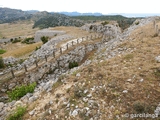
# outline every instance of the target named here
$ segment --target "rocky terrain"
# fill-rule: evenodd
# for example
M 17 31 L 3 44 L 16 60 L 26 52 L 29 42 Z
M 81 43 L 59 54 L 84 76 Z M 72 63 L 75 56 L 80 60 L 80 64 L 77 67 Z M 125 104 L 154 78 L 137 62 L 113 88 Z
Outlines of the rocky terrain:
M 35 33 L 34 41 L 36 42 L 41 41 L 41 37 L 44 36 L 52 37 L 56 36 L 60 34 L 65 34 L 65 31 L 56 31 L 45 29 L 41 30 L 40 30 Z
M 47 62 L 38 68 L 28 72 L 23 76 L 14 77 L 9 84 L 7 82 L 3 84 L 3 89 L 1 86 L 1 92 L 5 96 L 1 96 L 0 109 L 0 119 L 5 120 L 11 113 L 13 114 L 17 106 L 22 106 L 26 107 L 26 111 L 22 119 L 27 120 L 72 120 L 76 119 L 81 120 L 102 120 L 125 119 L 123 120 L 132 119 L 159 119 L 160 115 L 160 73 L 159 69 L 160 65 L 159 44 L 160 46 L 159 37 L 159 30 L 157 25 L 160 25 L 160 17 L 152 17 L 144 19 L 137 20 L 127 29 L 123 33 L 117 24 L 109 24 L 105 25 L 97 24 L 90 24 L 84 26 L 80 29 L 103 34 L 103 37 L 91 41 L 87 40 L 77 45 L 65 52 L 55 59 Z M 17 85 L 32 83 L 36 81 L 37 85 L 33 93 L 28 93 L 18 100 L 14 100 L 11 102 L 6 102 L 5 99 L 7 99 L 6 91 L 12 89 Z M 42 57 L 46 54 L 52 53 L 51 48 L 57 45 L 52 40 L 45 44 L 38 50 L 33 53 L 24 63 L 34 60 L 34 56 Z M 152 116 L 146 118 L 133 116 L 133 114 L 152 114 Z M 69 64 L 74 62 L 77 62 L 79 66 L 69 69 Z M 71 36 L 63 36 L 70 39 L 74 38 Z

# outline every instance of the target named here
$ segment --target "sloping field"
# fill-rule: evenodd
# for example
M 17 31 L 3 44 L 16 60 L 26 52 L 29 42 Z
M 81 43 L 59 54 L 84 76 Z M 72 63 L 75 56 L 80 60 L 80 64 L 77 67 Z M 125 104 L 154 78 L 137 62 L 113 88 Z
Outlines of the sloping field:
M 78 38 L 79 37 L 81 37 L 89 35 L 90 33 L 86 31 L 82 30 L 78 27 L 72 27 L 68 26 L 70 27 L 65 26 L 62 26 L 58 27 L 50 28 L 50 30 L 55 30 L 66 31 L 66 34 L 71 34 L 69 35 L 74 36 Z
M 32 28 L 32 27 L 34 23 L 33 21 L 17 21 L 19 22 L 10 23 L 0 24 L 0 39 L 5 38 L 9 38 L 23 36 L 33 36 L 34 34 L 38 29 L 39 28 L 33 29 Z
M 36 119 L 41 115 L 41 117 L 46 119 L 55 118 L 71 120 L 75 119 L 82 120 L 87 120 L 91 118 L 96 118 L 100 120 L 112 120 L 116 119 L 125 120 L 131 119 L 133 114 L 139 114 L 148 113 L 154 115 L 154 112 L 160 101 L 160 90 L 159 86 L 160 74 L 159 67 L 160 69 L 160 64 L 154 58 L 159 55 L 160 51 L 159 47 L 160 47 L 159 37 L 154 35 L 155 33 L 152 24 L 149 24 L 143 27 L 140 27 L 133 32 L 130 36 L 131 40 L 127 40 L 123 42 L 112 50 L 120 50 L 122 47 L 125 54 L 119 55 L 107 60 L 104 59 L 108 56 L 106 51 L 105 53 L 105 49 L 99 52 L 99 54 L 106 54 L 107 55 L 97 59 L 100 61 L 97 63 L 94 62 L 87 66 L 85 66 L 80 69 L 75 71 L 70 75 L 65 75 L 61 76 L 60 80 L 66 81 L 65 84 L 60 83 L 55 85 L 50 93 L 44 92 L 41 98 L 40 98 L 28 107 L 28 111 L 35 109 L 40 113 L 30 117 L 28 113 L 23 117 L 26 119 Z M 98 57 L 92 54 L 88 58 L 94 59 Z M 136 120 L 143 120 L 143 118 L 137 117 Z M 53 101 L 53 104 L 47 104 L 51 101 Z M 52 114 L 46 113 L 51 110 Z M 154 119 L 150 117 L 146 120 Z M 159 120 L 159 118 L 155 118 L 155 120 Z M 66 100 L 67 104 L 63 101 Z M 129 52 L 126 50 L 132 50 Z M 38 106 L 36 108 L 32 106 Z
M 5 49 L 7 52 L 1 55 L 0 56 L 5 57 L 13 56 L 14 57 L 18 58 L 22 58 L 26 57 L 32 52 L 37 48 L 35 47 L 40 47 L 42 44 L 42 42 L 37 42 L 39 43 L 29 44 L 16 43 L 14 44 L 9 44 L 4 47 L 7 49 Z
M 17 36 L 33 36 L 37 29 L 32 29 L 32 22 L 29 22 L 25 21 L 27 22 L 22 22 L 11 24 L 2 24 L 1 23 L 0 28 L 4 28 L 3 30 L 1 29 L 0 30 L 1 34 L 2 32 L 4 36 L 5 35 L 10 38 L 10 37 Z M 7 52 L 0 56 L 4 57 L 8 57 L 10 56 L 17 57 L 23 57 L 27 55 L 28 57 L 29 53 L 30 53 L 36 49 L 36 47 L 38 47 L 42 45 L 42 43 L 41 42 L 37 42 L 39 43 L 29 44 L 30 45 L 19 43 L 13 43 L 15 44 L 10 43 L 6 45 L 3 45 L 3 50 L 4 48 Z M 79 29 L 81 28 L 75 27 L 62 27 L 64 26 L 60 27 L 48 28 L 51 30 L 55 30 L 66 31 L 66 35 L 67 34 L 76 38 L 83 37 L 81 36 L 86 36 L 90 34 L 89 32 Z M 61 44 L 68 41 L 65 40 L 63 41 L 62 41 L 58 44 Z

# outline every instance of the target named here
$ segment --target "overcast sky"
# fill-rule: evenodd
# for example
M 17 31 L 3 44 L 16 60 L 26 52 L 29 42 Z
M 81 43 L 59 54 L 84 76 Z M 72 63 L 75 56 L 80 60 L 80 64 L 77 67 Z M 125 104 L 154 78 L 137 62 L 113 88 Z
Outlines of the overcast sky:
M 71 12 L 75 11 L 83 13 L 86 12 L 99 12 L 104 14 L 113 13 L 160 13 L 160 6 L 159 4 L 160 0 L 0 0 L 0 7 L 6 7 L 18 9 L 27 10 L 34 10 L 45 11 L 52 12 L 50 11 L 56 12 L 60 12 L 64 11 Z

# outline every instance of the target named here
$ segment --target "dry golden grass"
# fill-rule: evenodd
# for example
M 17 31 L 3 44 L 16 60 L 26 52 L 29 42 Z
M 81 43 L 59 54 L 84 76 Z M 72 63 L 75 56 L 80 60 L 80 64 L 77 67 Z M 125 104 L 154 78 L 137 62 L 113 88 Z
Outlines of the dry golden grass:
M 153 23 L 152 22 L 150 23 L 149 24 L 138 28 L 139 29 L 134 30 L 134 32 L 132 32 L 131 37 L 132 38 L 141 39 L 145 37 L 153 37 L 153 36 L 156 32 L 155 33 L 155 28 L 153 27 Z M 159 25 L 160 25 L 160 22 L 155 23 Z
M 81 28 L 75 27 L 69 27 L 71 26 L 67 27 L 65 26 L 62 26 L 58 27 L 50 28 L 50 30 L 55 30 L 66 31 L 67 34 L 77 37 L 77 38 L 89 35 L 90 33 L 86 31 L 79 29 Z
M 7 52 L 1 55 L 3 57 L 7 57 L 12 56 L 18 58 L 20 57 L 21 58 L 25 57 L 30 54 L 30 53 L 36 49 L 36 47 L 38 47 L 42 45 L 42 42 L 37 42 L 39 43 L 29 44 L 24 44 L 20 43 L 10 44 L 6 45 L 5 47 L 7 51 Z
M 45 114 L 43 118 L 54 118 L 57 113 L 62 120 L 65 116 L 65 114 L 67 115 L 70 113 L 65 113 L 65 107 L 62 107 L 62 104 L 59 103 L 65 98 L 72 99 L 76 100 L 74 104 L 81 108 L 88 107 L 88 105 L 84 103 L 80 102 L 82 98 L 76 99 L 74 95 L 74 91 L 76 83 L 80 84 L 85 83 L 83 86 L 83 90 L 88 90 L 90 91 L 93 86 L 106 86 L 107 93 L 104 89 L 96 88 L 96 92 L 91 93 L 95 101 L 100 103 L 105 102 L 102 104 L 100 104 L 99 109 L 102 114 L 101 115 L 102 118 L 105 119 L 112 113 L 114 117 L 118 114 L 122 119 L 124 119 L 120 116 L 126 114 L 124 113 L 129 113 L 133 114 L 134 112 L 133 104 L 137 101 L 141 101 L 142 103 L 146 103 L 146 106 L 149 110 L 149 112 L 154 112 L 155 108 L 159 103 L 160 97 L 160 91 L 159 84 L 160 76 L 155 75 L 155 69 L 160 68 L 160 64 L 155 61 L 155 57 L 159 55 L 160 51 L 160 44 L 159 37 L 152 37 L 155 33 L 152 23 L 137 29 L 131 34 L 130 38 L 134 38 L 134 41 L 126 41 L 119 45 L 116 49 L 120 47 L 125 47 L 128 49 L 130 48 L 134 51 L 130 52 L 127 52 L 124 54 L 99 63 L 93 63 L 78 70 L 74 72 L 74 75 L 69 75 L 66 77 L 67 81 L 65 84 L 60 85 L 56 87 L 57 88 L 50 93 L 52 94 L 45 93 L 36 101 L 32 103 L 28 106 L 28 112 L 35 108 L 31 106 L 41 107 L 40 111 L 41 113 L 45 111 L 44 108 L 49 109 L 47 105 L 51 99 L 55 104 L 48 106 L 53 110 L 51 114 Z M 29 118 L 33 119 L 37 119 L 40 114 L 33 117 L 29 116 L 27 112 L 24 118 L 27 119 Z M 88 58 L 93 59 L 95 51 L 92 51 L 84 60 Z M 79 44 L 81 45 L 89 43 L 89 41 Z M 81 73 L 79 77 L 75 77 L 77 73 Z M 57 93 L 62 95 L 58 98 L 56 97 Z M 127 93 L 123 93 L 124 89 L 128 91 Z M 112 106 L 115 109 L 108 109 Z M 67 88 L 71 89 L 67 93 Z M 58 29 L 62 30 L 63 26 Z M 77 115 L 77 119 L 81 119 Z M 126 81 L 130 79 L 132 81 Z M 71 47 L 68 51 L 72 49 Z M 58 99 L 58 102 L 55 100 Z
M 12 23 L 0 24 L 0 38 L 5 37 L 5 38 L 9 38 L 19 36 L 33 36 L 38 29 L 32 29 L 33 23 L 32 21 L 22 21 L 20 22 Z M 19 43 L 14 43 L 16 44 L 7 44 L 2 48 L 8 51 L 4 54 L 0 56 L 5 57 L 11 56 L 15 57 L 21 57 L 28 56 L 34 49 L 35 51 L 36 46 L 40 46 L 41 44 L 42 43 L 37 43 L 28 45 Z M 78 38 L 80 37 L 89 35 L 90 33 L 86 31 L 81 30 L 80 28 L 74 27 L 67 27 L 62 26 L 58 27 L 50 28 L 51 30 L 55 30 L 66 31 L 67 34 L 74 36 Z M 58 47 L 60 47 L 60 45 L 70 40 L 66 40 L 59 43 Z
M 148 108 L 150 112 L 154 113 L 155 107 L 159 104 L 160 96 L 160 91 L 159 84 L 160 76 L 156 76 L 154 72 L 155 68 L 160 68 L 160 64 L 155 61 L 155 57 L 159 55 L 160 51 L 160 44 L 159 37 L 151 37 L 155 34 L 151 24 L 150 24 L 143 27 L 136 29 L 130 37 L 135 39 L 132 41 L 126 41 L 124 42 L 116 48 L 123 47 L 134 49 L 134 51 L 130 53 L 131 52 L 126 52 L 126 54 L 121 55 L 99 63 L 93 63 L 80 69 L 76 71 L 71 75 L 66 75 L 67 82 L 64 84 L 56 87 L 56 89 L 52 91 L 50 95 L 47 92 L 42 95 L 43 96 L 33 103 L 30 104 L 28 108 L 29 110 L 28 112 L 32 110 L 33 105 L 38 107 L 41 106 L 41 113 L 44 112 L 44 108 L 42 104 L 44 105 L 53 99 L 54 104 L 49 106 L 52 110 L 52 114 L 45 114 L 43 118 L 54 118 L 55 114 L 59 115 L 60 119 L 64 119 L 65 115 L 66 116 L 70 114 L 66 112 L 65 107 L 62 107 L 61 101 L 63 103 L 61 99 L 67 98 L 70 100 L 75 98 L 74 104 L 80 108 L 88 107 L 87 103 L 82 104 L 82 98 L 76 99 L 74 95 L 74 91 L 76 83 L 78 85 L 83 84 L 83 90 L 87 90 L 91 91 L 91 88 L 99 86 L 106 86 L 106 92 L 104 89 L 96 88 L 96 92 L 91 93 L 94 101 L 101 103 L 98 108 L 102 114 L 100 118 L 107 119 L 111 112 L 115 118 L 116 115 L 120 115 L 120 119 L 126 119 L 121 116 L 127 113 L 131 113 L 131 114 L 135 113 L 133 105 L 136 101 L 141 101 L 142 103 L 146 103 L 146 106 L 142 106 Z M 86 57 L 92 59 L 94 56 L 94 50 Z M 24 117 L 25 119 L 34 118 L 26 113 Z M 63 95 L 58 98 L 56 98 L 57 93 Z M 81 116 L 76 116 L 76 119 L 81 120 L 84 118 L 78 118 Z M 81 73 L 79 77 L 75 77 L 77 73 Z M 127 90 L 127 93 L 123 93 L 123 90 Z M 38 119 L 39 115 L 33 117 Z M 112 106 L 115 109 L 108 109 Z M 66 88 L 69 88 L 69 91 L 67 92 Z M 57 103 L 55 99 L 59 99 Z M 131 82 L 126 80 L 131 79 Z M 144 80 L 140 82 L 141 78 Z M 70 120 L 73 118 L 68 118 Z M 84 43 L 87 44 L 88 42 Z
M 11 23 L 0 24 L 0 39 L 4 37 L 7 38 L 17 37 L 22 36 L 33 36 L 34 34 L 38 29 L 39 28 L 32 29 L 32 27 L 34 23 L 33 21 L 17 21 L 19 22 Z
M 59 48 L 64 44 L 68 42 L 74 40 L 72 39 L 67 39 L 69 40 L 64 40 L 59 42 L 56 46 L 58 48 Z
M 156 76 L 154 70 L 160 68 L 160 64 L 155 61 L 155 57 L 159 55 L 160 51 L 160 44 L 159 37 L 152 37 L 154 34 L 154 30 L 150 24 L 138 29 L 134 32 L 140 31 L 144 34 L 138 33 L 134 41 L 127 41 L 123 43 L 117 47 L 135 48 L 135 50 L 131 53 L 129 52 L 123 55 L 115 57 L 106 61 L 98 63 L 97 64 L 93 63 L 83 68 L 75 73 L 80 73 L 81 77 L 72 76 L 74 75 L 68 77 L 67 80 L 75 80 L 79 83 L 85 83 L 84 89 L 89 89 L 94 86 L 100 86 L 107 85 L 107 92 L 103 91 L 103 89 L 97 94 L 94 92 L 92 95 L 96 101 L 105 101 L 107 107 L 113 104 L 117 111 L 108 111 L 113 113 L 113 115 L 122 115 L 126 113 L 135 113 L 133 106 L 136 100 L 146 104 L 147 105 L 143 106 L 149 108 L 149 112 L 154 112 L 155 108 L 159 103 L 160 95 L 160 91 L 159 84 L 160 76 Z M 109 114 L 107 109 L 105 109 L 100 105 L 101 112 L 103 112 L 102 116 L 106 119 Z M 74 86 L 72 86 L 69 93 L 71 98 L 72 97 Z M 121 92 L 126 89 L 129 92 L 125 94 Z M 77 105 L 81 105 L 78 102 L 79 101 L 77 98 Z M 126 81 L 131 78 L 130 82 Z M 118 103 L 117 100 L 121 100 Z M 139 81 L 143 79 L 143 81 Z M 150 30 L 150 35 L 149 33 Z
M 63 45 L 64 44 L 68 42 L 70 43 L 70 42 L 74 40 L 72 39 L 67 39 L 69 40 L 64 40 L 59 42 L 56 46 L 58 48 L 62 47 Z M 89 42 L 93 42 L 92 40 L 88 41 L 90 40 L 86 40 L 82 42 L 85 43 L 89 41 Z M 82 38 L 81 37 L 77 38 L 74 42 L 76 42 L 77 44 L 77 39 L 81 38 L 80 39 Z M 98 42 L 97 41 L 97 39 L 94 39 L 94 42 Z M 85 37 L 86 37 L 87 36 L 82 36 Z M 99 38 L 98 41 L 100 40 Z M 91 34 L 90 33 L 90 35 L 91 35 Z M 92 33 L 92 35 L 93 35 L 93 34 Z M 87 38 L 85 38 L 85 39 L 86 39 Z M 81 42 L 81 41 L 80 40 L 80 42 Z M 74 43 L 74 44 L 75 44 L 76 43 Z

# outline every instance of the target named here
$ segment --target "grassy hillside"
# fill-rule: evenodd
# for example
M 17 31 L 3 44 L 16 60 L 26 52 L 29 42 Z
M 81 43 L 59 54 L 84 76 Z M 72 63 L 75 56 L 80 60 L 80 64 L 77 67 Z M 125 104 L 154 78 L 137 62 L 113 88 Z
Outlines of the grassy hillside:
M 36 30 L 37 32 L 38 28 L 34 29 L 32 29 L 34 22 L 29 20 L 24 20 L 26 21 L 19 21 L 12 23 L 8 23 L 0 24 L 0 39 L 5 38 L 9 38 L 23 36 L 33 36 Z
M 49 92 L 43 92 L 41 96 L 35 101 L 28 106 L 28 111 L 35 110 L 37 114 L 32 116 L 27 113 L 25 114 L 24 119 L 37 119 L 38 117 L 44 119 L 48 119 L 53 118 L 63 120 L 75 120 L 73 119 L 82 120 L 88 120 L 92 118 L 96 118 L 100 120 L 128 120 L 132 116 L 124 116 L 128 113 L 127 115 L 136 114 L 141 114 L 145 113 L 154 114 L 154 111 L 159 104 L 160 96 L 159 79 L 160 81 L 160 70 L 159 72 L 160 64 L 154 58 L 159 55 L 160 51 L 159 37 L 153 35 L 155 34 L 152 22 L 151 24 L 141 27 L 140 27 L 133 32 L 129 35 L 130 40 L 125 40 L 115 47 L 114 47 L 110 53 L 107 51 L 107 47 L 103 49 L 94 55 L 95 51 L 90 51 L 92 52 L 85 57 L 90 60 L 97 60 L 97 62 L 92 62 L 88 66 L 84 66 L 79 69 L 72 71 L 71 74 L 65 74 L 60 77 L 58 82 L 54 84 L 52 90 Z M 109 55 L 114 54 L 116 50 L 117 53 L 113 58 L 107 59 Z M 137 117 L 139 118 L 134 118 L 134 120 L 143 120 L 143 118 Z M 150 120 L 153 118 L 150 117 L 146 120 Z M 100 57 L 97 55 L 104 54 Z M 155 118 L 155 120 L 159 120 L 159 118 Z M 124 52 L 124 55 L 119 53 Z
M 42 44 L 42 42 L 37 42 L 39 43 L 27 44 L 17 43 L 11 44 L 7 44 L 4 48 L 7 52 L 1 55 L 0 56 L 3 57 L 7 57 L 12 56 L 16 58 L 24 58 L 28 57 L 31 52 L 35 51 L 36 47 L 40 47 Z

